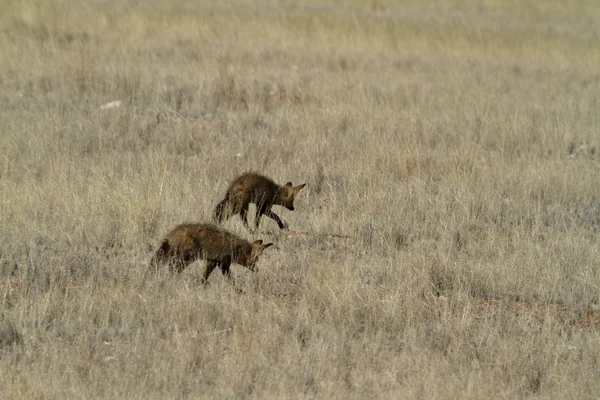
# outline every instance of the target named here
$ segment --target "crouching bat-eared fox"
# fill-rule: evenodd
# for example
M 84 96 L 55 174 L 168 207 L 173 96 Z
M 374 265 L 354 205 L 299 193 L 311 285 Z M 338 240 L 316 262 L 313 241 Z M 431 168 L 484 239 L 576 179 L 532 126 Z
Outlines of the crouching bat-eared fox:
M 219 267 L 226 278 L 231 282 L 230 266 L 233 262 L 246 267 L 254 272 L 259 257 L 265 249 L 273 245 L 273 243 L 263 244 L 263 240 L 257 240 L 251 243 L 229 232 L 207 223 L 197 223 L 193 224 L 182 224 L 177 226 L 169 232 L 156 251 L 150 263 L 151 268 L 156 270 L 159 264 L 168 264 L 172 273 L 180 273 L 190 264 L 197 260 L 206 260 L 202 283 L 207 284 L 208 278 L 215 268 Z

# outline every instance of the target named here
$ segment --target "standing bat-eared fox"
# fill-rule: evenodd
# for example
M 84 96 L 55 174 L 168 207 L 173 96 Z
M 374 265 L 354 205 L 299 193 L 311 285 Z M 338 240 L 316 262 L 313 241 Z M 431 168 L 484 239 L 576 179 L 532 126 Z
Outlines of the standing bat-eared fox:
M 172 273 L 181 272 L 190 264 L 197 260 L 207 260 L 202 280 L 203 284 L 208 284 L 208 278 L 214 269 L 218 266 L 226 278 L 231 282 L 230 264 L 236 263 L 255 271 L 257 261 L 263 250 L 273 245 L 273 243 L 263 244 L 263 240 L 257 240 L 251 243 L 229 232 L 207 223 L 198 223 L 194 224 L 182 224 L 177 226 L 169 232 L 155 253 L 150 264 L 152 268 L 156 269 L 159 263 L 168 263 Z
M 270 209 L 274 205 L 280 205 L 292 211 L 294 210 L 294 198 L 299 191 L 306 186 L 306 183 L 296 186 L 289 182 L 282 187 L 269 178 L 259 174 L 248 172 L 238 177 L 231 182 L 227 190 L 225 197 L 216 207 L 214 211 L 214 222 L 221 223 L 225 221 L 230 217 L 239 213 L 242 220 L 246 228 L 250 230 L 247 218 L 250 203 L 256 204 L 256 212 L 254 221 L 255 229 L 258 230 L 260 219 L 263 214 L 277 222 L 280 229 L 287 229 L 287 225 L 282 222 L 281 219 Z

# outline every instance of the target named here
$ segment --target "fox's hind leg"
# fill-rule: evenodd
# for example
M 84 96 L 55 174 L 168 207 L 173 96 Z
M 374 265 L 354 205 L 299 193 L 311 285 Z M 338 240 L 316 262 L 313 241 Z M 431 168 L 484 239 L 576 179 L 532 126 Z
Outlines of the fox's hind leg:
M 217 223 L 221 223 L 229 217 L 230 213 L 229 198 L 225 196 L 225 199 L 218 203 L 213 213 L 213 220 Z
M 170 257 L 172 256 L 172 250 L 168 240 L 164 240 L 154 254 L 150 262 L 150 266 L 151 270 L 158 270 L 158 265 L 166 261 Z
M 216 267 L 217 266 L 217 262 L 213 260 L 207 260 L 206 263 L 205 269 L 202 280 L 202 284 L 207 285 L 208 283 L 208 278 L 213 271 Z
M 240 217 L 245 227 L 249 229 L 248 219 L 249 203 L 246 203 L 242 205 L 240 209 Z
M 181 273 L 187 266 L 195 261 L 198 257 L 198 253 L 193 249 L 185 249 L 182 251 L 180 247 L 174 253 L 172 257 L 173 262 L 171 264 L 171 271 L 174 273 Z
M 170 272 L 174 274 L 177 273 L 181 273 L 187 266 L 187 262 L 182 258 L 178 257 L 176 258 L 172 258 L 169 262 L 169 266 Z

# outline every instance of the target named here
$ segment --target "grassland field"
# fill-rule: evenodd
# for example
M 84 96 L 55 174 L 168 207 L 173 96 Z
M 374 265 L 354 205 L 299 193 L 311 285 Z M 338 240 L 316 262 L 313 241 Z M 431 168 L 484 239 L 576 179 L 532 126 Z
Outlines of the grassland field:
M 3 0 L 0 4 L 0 397 L 4 399 L 125 398 L 355 399 L 372 398 L 476 399 L 495 398 L 593 399 L 600 396 L 600 3 L 594 0 L 271 1 Z M 264 217 L 259 231 L 251 235 L 236 216 L 222 226 L 248 240 L 263 239 L 276 244 L 263 253 L 255 273 L 235 264 L 231 270 L 240 294 L 218 273 L 211 274 L 209 287 L 199 285 L 203 263 L 192 264 L 178 277 L 165 270 L 149 275 L 147 262 L 167 232 L 178 223 L 208 221 L 231 180 L 244 171 L 258 171 L 281 183 L 308 184 L 296 198 L 295 211 L 273 208 L 291 229 L 281 232 L 273 221 Z

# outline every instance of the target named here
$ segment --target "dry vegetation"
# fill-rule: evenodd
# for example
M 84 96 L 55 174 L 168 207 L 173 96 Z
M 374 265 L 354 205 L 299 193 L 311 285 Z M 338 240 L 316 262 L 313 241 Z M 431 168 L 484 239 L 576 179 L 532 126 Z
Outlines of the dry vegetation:
M 600 45 L 600 4 L 595 0 L 358 1 L 232 1 L 226 6 L 217 1 L 3 1 L 0 5 L 0 398 L 13 398 L 485 398 L 590 398 L 600 396 L 600 153 Z M 218 273 L 206 289 L 197 282 L 203 268 L 193 264 L 179 277 L 146 274 L 151 252 L 175 224 L 206 220 L 236 173 L 255 169 L 280 182 L 309 183 L 296 200 L 296 211 L 277 211 L 297 234 L 282 234 L 268 217 L 252 238 L 236 217 L 224 225 L 245 238 L 273 240 L 277 245 L 260 259 L 258 274 L 233 265 L 232 274 L 245 293 L 237 294 Z M 118 99 L 122 106 L 100 110 L 102 105 Z

